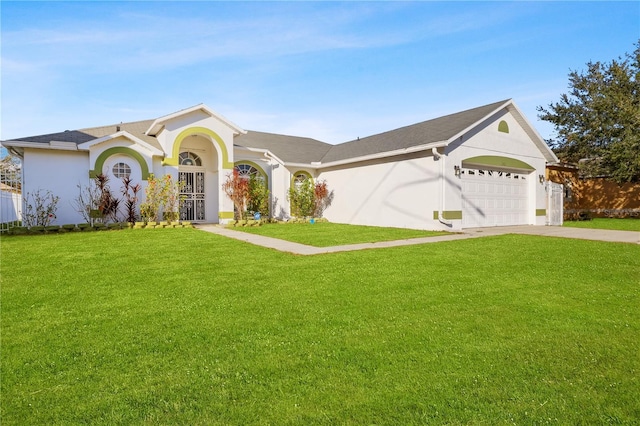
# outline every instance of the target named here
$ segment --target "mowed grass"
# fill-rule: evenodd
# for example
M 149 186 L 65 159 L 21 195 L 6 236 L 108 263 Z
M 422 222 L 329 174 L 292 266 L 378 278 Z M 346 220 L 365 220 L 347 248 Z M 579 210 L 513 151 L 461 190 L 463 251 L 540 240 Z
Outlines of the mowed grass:
M 404 424 L 567 424 L 638 423 L 640 411 L 640 246 L 516 235 L 305 257 L 282 253 L 192 229 L 168 229 L 1 238 L 2 274 L 1 416 L 3 425 L 48 424 Z
M 565 221 L 562 226 L 580 228 L 603 229 L 615 230 L 634 231 L 640 232 L 640 218 L 627 218 L 623 219 L 617 218 L 595 218 L 585 221 Z
M 245 227 L 231 228 L 235 230 L 276 238 L 312 246 L 320 247 L 397 240 L 449 234 L 447 232 L 431 231 L 397 228 L 352 225 L 321 222 L 319 223 L 291 223 L 267 224 L 257 227 Z

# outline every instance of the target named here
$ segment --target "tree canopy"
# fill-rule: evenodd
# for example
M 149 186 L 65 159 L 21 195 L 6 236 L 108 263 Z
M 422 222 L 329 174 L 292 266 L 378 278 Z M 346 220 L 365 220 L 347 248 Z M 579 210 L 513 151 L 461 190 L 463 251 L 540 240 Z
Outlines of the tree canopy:
M 540 119 L 553 123 L 557 137 L 548 141 L 561 161 L 578 164 L 582 173 L 589 176 L 607 176 L 619 183 L 640 181 L 640 39 L 635 51 L 609 63 L 589 62 L 585 72 L 571 71 L 569 75 L 569 93 L 561 95 L 559 102 L 550 104 L 547 108 L 538 106 Z

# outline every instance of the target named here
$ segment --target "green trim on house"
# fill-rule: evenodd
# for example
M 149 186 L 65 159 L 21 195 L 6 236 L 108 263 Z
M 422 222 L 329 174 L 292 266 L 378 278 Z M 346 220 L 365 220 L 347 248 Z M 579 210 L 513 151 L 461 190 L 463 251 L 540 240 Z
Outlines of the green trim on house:
M 295 177 L 299 174 L 303 174 L 313 181 L 313 179 L 312 175 L 308 172 L 304 170 L 299 170 L 293 173 L 290 181 L 290 186 L 293 186 L 294 184 Z
M 461 220 L 462 218 L 462 211 L 443 211 L 442 214 L 443 219 L 448 220 Z M 438 211 L 433 211 L 433 219 L 438 221 L 439 217 Z
M 213 142 L 217 144 L 220 149 L 223 169 L 232 169 L 235 165 L 229 161 L 229 155 L 225 143 L 219 135 L 211 130 L 204 127 L 191 127 L 182 131 L 174 140 L 172 151 L 172 156 L 163 160 L 162 165 L 178 166 L 180 149 L 182 143 L 185 138 L 194 134 L 204 134 L 212 138 Z
M 546 209 L 536 209 L 536 216 L 546 216 Z
M 501 132 L 509 134 L 509 127 L 507 122 L 503 120 L 499 123 L 498 127 L 498 131 Z
M 89 171 L 89 177 L 94 178 L 101 173 L 105 162 L 111 156 L 118 154 L 129 156 L 138 162 L 141 168 L 142 180 L 148 180 L 149 170 L 146 162 L 143 156 L 138 152 L 128 147 L 123 147 L 119 146 L 109 148 L 102 152 L 97 158 L 95 164 L 94 169 Z
M 218 213 L 218 217 L 221 219 L 233 219 L 234 217 L 234 213 L 233 211 L 229 212 L 225 211 L 222 211 Z
M 469 165 L 476 166 L 497 167 L 501 167 L 515 169 L 520 169 L 532 171 L 536 169 L 525 162 L 513 158 L 500 156 L 478 156 L 465 159 L 462 162 L 463 167 L 468 167 Z
M 254 162 L 249 160 L 237 160 L 239 161 L 235 161 L 234 166 L 236 166 L 240 164 L 246 164 L 255 167 L 264 179 L 267 187 L 268 189 L 269 181 L 268 176 L 261 166 Z

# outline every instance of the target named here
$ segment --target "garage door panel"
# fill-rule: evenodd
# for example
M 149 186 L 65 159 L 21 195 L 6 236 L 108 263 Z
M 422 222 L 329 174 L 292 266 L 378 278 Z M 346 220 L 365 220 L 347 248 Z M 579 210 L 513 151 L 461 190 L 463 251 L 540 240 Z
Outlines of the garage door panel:
M 463 210 L 462 227 L 500 226 L 527 224 L 528 195 L 526 175 L 506 172 L 474 169 L 463 169 L 461 173 L 462 185 L 462 204 Z

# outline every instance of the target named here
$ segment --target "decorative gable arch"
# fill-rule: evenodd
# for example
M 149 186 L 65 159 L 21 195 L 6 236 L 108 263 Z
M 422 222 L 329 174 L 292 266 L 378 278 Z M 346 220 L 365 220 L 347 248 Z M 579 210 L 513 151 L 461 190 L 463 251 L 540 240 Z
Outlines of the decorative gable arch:
M 113 155 L 120 154 L 128 156 L 137 161 L 140 166 L 143 180 L 148 180 L 149 170 L 146 160 L 139 152 L 127 147 L 118 146 L 109 148 L 102 152 L 97 158 L 93 170 L 89 170 L 89 177 L 94 178 L 102 173 L 102 169 L 106 160 Z
M 222 162 L 222 169 L 230 169 L 234 167 L 234 163 L 229 160 L 229 153 L 225 143 L 219 135 L 210 129 L 203 127 L 191 127 L 184 130 L 178 134 L 173 143 L 171 157 L 165 158 L 162 163 L 163 165 L 178 166 L 179 162 L 180 147 L 185 138 L 192 135 L 197 134 L 209 136 L 214 144 L 218 146 Z
M 536 169 L 529 164 L 523 161 L 514 158 L 502 156 L 491 156 L 488 155 L 484 156 L 477 156 L 468 158 L 462 161 L 462 166 L 465 167 L 474 167 L 473 166 L 490 168 L 495 167 L 499 168 L 523 170 L 529 172 L 533 171 Z

